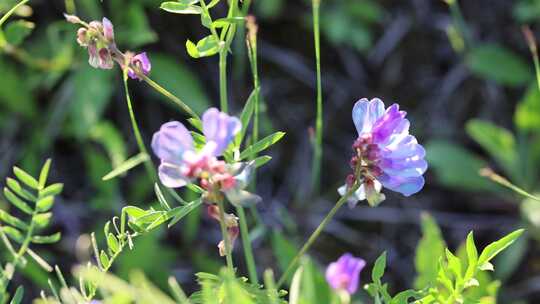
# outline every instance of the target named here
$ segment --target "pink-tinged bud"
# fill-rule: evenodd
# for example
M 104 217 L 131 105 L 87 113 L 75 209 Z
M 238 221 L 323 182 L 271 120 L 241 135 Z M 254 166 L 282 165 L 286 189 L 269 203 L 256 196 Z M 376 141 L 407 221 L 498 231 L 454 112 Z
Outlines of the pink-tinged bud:
M 102 48 L 98 51 L 99 63 L 99 68 L 106 69 L 112 69 L 114 65 L 114 62 L 110 53 L 108 49 L 106 48 Z
M 227 236 L 229 240 L 230 248 L 231 251 L 234 248 L 235 242 L 239 234 L 239 228 L 237 227 L 232 227 L 227 229 Z M 219 242 L 218 247 L 220 256 L 225 256 L 226 254 L 225 242 L 223 240 Z
M 102 30 L 102 26 L 103 27 L 101 22 L 97 21 L 94 20 L 89 23 L 89 28 L 90 28 L 99 32 Z
M 103 31 L 104 38 L 109 42 L 113 42 L 114 40 L 114 30 L 113 25 L 110 20 L 104 17 L 103 17 L 102 21 Z
M 64 13 L 64 16 L 67 21 L 74 24 L 78 24 L 82 23 L 82 22 L 78 16 L 77 18 L 77 16 Z
M 89 40 L 89 38 L 87 34 L 88 32 L 86 28 L 82 27 L 78 29 L 77 34 L 77 41 L 80 46 L 84 47 L 88 46 Z

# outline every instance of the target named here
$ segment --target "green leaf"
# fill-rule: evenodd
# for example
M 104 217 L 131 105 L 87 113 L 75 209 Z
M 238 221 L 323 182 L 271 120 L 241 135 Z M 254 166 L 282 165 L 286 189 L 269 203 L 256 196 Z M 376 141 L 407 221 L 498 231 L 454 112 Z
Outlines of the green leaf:
M 472 49 L 466 57 L 465 61 L 471 72 L 480 77 L 485 79 L 492 80 L 504 85 L 517 86 L 526 84 L 531 78 L 531 70 L 528 64 L 523 61 L 519 56 L 509 49 L 493 44 L 480 44 Z
M 127 206 L 122 209 L 122 213 L 125 213 L 129 215 L 132 219 L 136 220 L 141 217 L 147 214 L 148 213 L 147 211 L 137 207 L 133 206 Z
M 17 304 L 21 303 L 21 302 L 23 298 L 24 292 L 24 287 L 22 286 L 18 286 L 20 287 L 17 287 L 14 297 L 11 299 L 10 304 Z
M 42 213 L 34 216 L 33 218 L 33 222 L 36 224 L 37 228 L 43 228 L 47 226 L 48 226 L 52 217 L 52 213 L 50 212 L 46 212 L 48 213 Z
M 251 118 L 254 111 L 255 101 L 257 100 L 257 96 L 259 92 L 259 88 L 255 88 L 250 95 L 247 100 L 240 116 L 240 119 L 242 127 L 241 132 L 237 135 L 236 140 L 236 146 L 238 147 L 243 139 L 245 135 L 247 129 L 250 123 Z
M 433 262 L 438 260 L 443 256 L 446 245 L 444 241 L 439 227 L 433 217 L 426 213 L 422 213 L 421 219 L 422 237 L 420 240 L 416 249 L 415 264 L 417 275 L 414 284 L 415 288 L 420 289 L 436 281 L 438 270 L 438 264 Z
M 39 212 L 45 212 L 49 210 L 53 206 L 54 202 L 54 196 L 50 195 L 38 200 L 36 204 L 36 207 Z
M 524 232 L 524 229 L 520 229 L 511 233 L 497 241 L 492 243 L 485 248 L 478 259 L 478 264 L 481 267 L 495 257 L 496 255 L 509 246 Z
M 467 263 L 467 269 L 465 275 L 465 281 L 469 280 L 473 278 L 477 268 L 478 264 L 478 254 L 476 246 L 474 240 L 473 232 L 471 231 L 468 235 L 466 241 Z
M 433 168 L 440 183 L 446 186 L 458 189 L 473 191 L 494 191 L 498 189 L 496 186 L 485 178 L 481 177 L 478 173 L 481 169 L 487 166 L 486 162 L 463 148 L 458 144 L 443 140 L 432 140 L 426 144 L 426 157 L 431 167 Z
M 222 18 L 218 19 L 213 22 L 213 26 L 216 28 L 221 28 L 227 26 L 231 24 L 242 24 L 245 22 L 245 18 L 243 17 L 233 17 L 231 18 Z
M 168 2 L 163 2 L 160 7 L 162 9 L 166 11 L 171 13 L 182 14 L 200 14 L 203 12 L 202 11 L 201 7 L 189 4 L 188 1 L 176 2 L 170 1 L 166 1 Z
M 268 148 L 280 140 L 285 134 L 285 132 L 276 132 L 264 138 L 258 142 L 250 146 L 240 153 L 240 158 L 242 160 L 253 156 L 259 152 L 264 150 Z
M 514 121 L 517 127 L 521 130 L 540 130 L 540 91 L 536 82 L 533 82 L 529 87 L 524 96 L 517 105 L 516 110 L 514 114 Z
M 180 220 L 191 212 L 198 207 L 203 203 L 203 199 L 197 199 L 184 206 L 177 207 L 173 209 L 168 212 L 168 218 L 172 218 L 168 225 L 169 228 L 176 224 Z
M 32 32 L 35 27 L 35 23 L 23 20 L 17 20 L 7 24 L 4 31 L 5 35 L 5 38 L 11 45 L 16 46 L 20 45 Z
M 51 196 L 55 196 L 61 193 L 63 189 L 63 184 L 61 183 L 56 183 L 51 185 L 50 185 L 45 188 L 42 190 L 40 190 L 39 195 L 41 197 Z
M 13 191 L 13 192 L 26 200 L 31 201 L 37 200 L 36 199 L 36 197 L 21 186 L 19 182 L 12 178 L 7 177 L 9 178 L 6 179 L 6 183 L 9 189 Z
M 39 189 L 43 189 L 46 185 L 47 180 L 51 164 L 51 159 L 47 159 L 45 163 L 40 172 L 39 179 L 38 184 L 39 182 Z
M 381 286 L 381 279 L 384 274 L 386 266 L 386 251 L 379 256 L 375 262 L 372 272 L 372 278 L 373 282 L 380 286 Z
M 13 171 L 15 175 L 19 180 L 20 181 L 25 184 L 29 187 L 34 189 L 37 190 L 39 189 L 39 185 L 38 181 L 29 174 L 17 167 L 13 167 Z
M 168 211 L 172 209 L 166 200 L 157 182 L 154 185 L 154 190 L 159 202 L 163 209 L 167 210 Z
M 503 128 L 497 126 L 490 122 L 474 119 L 467 122 L 466 127 L 467 133 L 480 145 L 505 169 L 508 174 L 515 177 L 516 164 L 518 163 L 518 157 L 515 139 L 511 132 Z
M 103 181 L 109 180 L 123 174 L 142 163 L 149 160 L 149 158 L 148 154 L 142 152 L 128 159 L 102 178 Z
M 120 246 L 118 241 L 116 237 L 111 233 L 109 233 L 107 237 L 107 241 L 108 247 L 112 252 L 113 254 L 118 252 L 120 250 Z
M 59 232 L 46 236 L 33 236 L 32 239 L 32 243 L 41 244 L 48 244 L 55 243 L 59 241 L 61 237 L 61 233 Z
M 19 243 L 23 243 L 24 241 L 24 237 L 22 233 L 18 230 L 12 227 L 8 226 L 5 226 L 0 228 L 8 237 L 15 241 Z
M 210 35 L 200 40 L 195 45 L 189 38 L 186 42 L 186 49 L 189 55 L 194 58 L 206 57 L 214 55 L 218 53 L 220 46 L 220 42 L 212 35 Z
M 22 221 L 6 212 L 0 209 L 0 221 L 2 221 L 7 224 L 20 229 L 22 230 L 26 230 L 28 229 L 28 225 Z
M 16 207 L 25 213 L 29 215 L 33 214 L 33 210 L 22 200 L 10 191 L 8 188 L 4 188 L 4 195 L 9 202 L 10 202 Z
M 253 162 L 254 168 L 258 168 L 264 165 L 269 162 L 272 158 L 272 157 L 265 155 L 261 156 L 260 156 L 254 159 Z
M 458 285 L 463 281 L 462 266 L 460 259 L 453 254 L 450 250 L 446 249 L 445 248 L 445 252 L 446 258 L 448 262 L 447 266 L 448 268 L 453 274 L 455 278 Z
M 110 261 L 108 255 L 102 250 L 99 257 L 101 264 L 103 267 L 104 268 L 108 268 L 110 265 Z

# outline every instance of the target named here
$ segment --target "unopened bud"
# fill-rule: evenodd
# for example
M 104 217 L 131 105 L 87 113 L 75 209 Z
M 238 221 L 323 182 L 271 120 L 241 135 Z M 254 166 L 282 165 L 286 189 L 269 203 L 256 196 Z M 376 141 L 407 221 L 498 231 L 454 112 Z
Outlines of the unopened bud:
M 67 21 L 74 24 L 81 24 L 82 22 L 80 18 L 75 15 L 72 15 L 64 13 L 64 16 Z

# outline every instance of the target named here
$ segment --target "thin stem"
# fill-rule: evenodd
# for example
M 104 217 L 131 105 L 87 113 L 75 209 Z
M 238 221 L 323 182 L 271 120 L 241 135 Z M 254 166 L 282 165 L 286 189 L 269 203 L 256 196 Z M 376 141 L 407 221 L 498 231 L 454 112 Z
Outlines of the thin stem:
M 0 28 L 10 16 L 21 6 L 27 3 L 30 0 L 23 0 L 21 1 L 8 11 L 5 15 L 0 18 Z
M 140 153 L 144 153 L 147 155 L 149 155 L 140 132 L 133 109 L 128 87 L 127 78 L 127 68 L 124 72 L 124 76 L 123 78 L 127 105 L 133 130 Z M 147 173 L 154 183 L 158 180 L 157 175 L 153 166 L 151 162 L 145 160 L 144 165 Z
M 308 239 L 301 249 L 289 264 L 285 271 L 278 281 L 277 288 L 281 286 L 290 274 L 300 259 L 309 249 L 313 244 L 329 222 L 330 222 L 336 213 L 347 201 L 350 196 L 357 190 L 360 185 L 357 181 L 347 192 L 346 194 L 341 197 L 315 230 Z
M 234 272 L 234 267 L 232 257 L 232 253 L 230 241 L 227 231 L 226 223 L 225 222 L 225 218 L 224 205 L 222 199 L 218 200 L 218 206 L 219 210 L 220 224 L 222 235 L 225 247 L 225 251 L 227 266 L 228 267 L 230 271 Z
M 143 80 L 158 92 L 166 97 L 181 108 L 184 111 L 192 117 L 197 119 L 200 120 L 200 117 L 185 103 L 179 98 L 174 95 L 158 84 L 150 78 L 144 75 L 139 75 Z
M 480 175 L 489 179 L 496 183 L 497 183 L 512 190 L 517 193 L 523 196 L 534 200 L 540 202 L 540 197 L 538 197 L 529 193 L 523 189 L 513 184 L 507 179 L 495 173 L 492 169 L 488 168 L 482 168 L 479 173 Z
M 240 206 L 236 208 L 238 215 L 240 223 L 240 231 L 244 253 L 248 270 L 249 278 L 252 284 L 259 284 L 257 272 L 256 265 L 251 244 L 249 237 L 249 232 L 247 224 L 246 217 L 243 207 Z
M 227 92 L 227 74 L 226 76 L 227 70 L 227 50 L 226 48 L 222 48 L 219 53 L 219 66 L 220 88 L 220 105 L 221 111 L 227 113 L 228 109 Z
M 314 31 L 314 39 L 315 47 L 317 87 L 316 108 L 316 140 L 314 144 L 314 156 L 312 166 L 312 185 L 314 193 L 318 192 L 320 181 L 321 165 L 323 149 L 322 145 L 323 135 L 323 112 L 322 89 L 321 75 L 320 54 L 320 28 L 319 24 L 320 8 L 320 0 L 312 0 L 313 23 Z

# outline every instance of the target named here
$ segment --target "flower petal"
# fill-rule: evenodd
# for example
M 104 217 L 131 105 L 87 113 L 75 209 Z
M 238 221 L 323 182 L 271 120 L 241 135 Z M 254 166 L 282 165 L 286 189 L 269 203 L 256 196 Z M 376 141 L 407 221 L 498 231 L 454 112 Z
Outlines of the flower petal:
M 371 131 L 373 125 L 376 121 L 380 117 L 384 114 L 385 109 L 384 104 L 380 99 L 376 98 L 369 101 L 365 97 L 356 102 L 353 108 L 352 115 L 353 121 L 356 127 L 358 134 L 360 134 Z
M 178 165 L 162 162 L 158 169 L 158 173 L 160 180 L 166 187 L 172 188 L 176 188 L 183 187 L 191 181 L 182 174 L 182 169 Z
M 416 193 L 422 189 L 425 182 L 422 176 L 407 177 L 395 176 L 391 176 L 387 174 L 383 174 L 382 176 L 378 177 L 379 181 L 381 182 L 384 187 L 396 192 L 402 193 L 403 195 L 408 197 Z
M 203 126 L 203 134 L 205 135 L 207 142 L 212 141 L 216 143 L 216 148 L 212 155 L 216 156 L 220 156 L 223 152 L 232 141 L 234 137 L 241 129 L 241 123 L 238 118 L 230 116 L 225 113 L 221 112 L 215 108 L 210 108 L 204 113 L 202 118 Z
M 159 131 L 154 134 L 151 145 L 155 154 L 163 161 L 176 164 L 181 164 L 184 152 L 189 151 L 193 149 L 193 140 L 190 133 L 184 125 L 176 120 L 162 125 Z
M 240 187 L 235 187 L 233 188 L 228 190 L 224 192 L 227 198 L 233 205 L 238 206 L 242 206 L 244 207 L 253 205 L 258 203 L 262 201 L 261 197 L 257 195 L 244 190 L 240 189 Z

